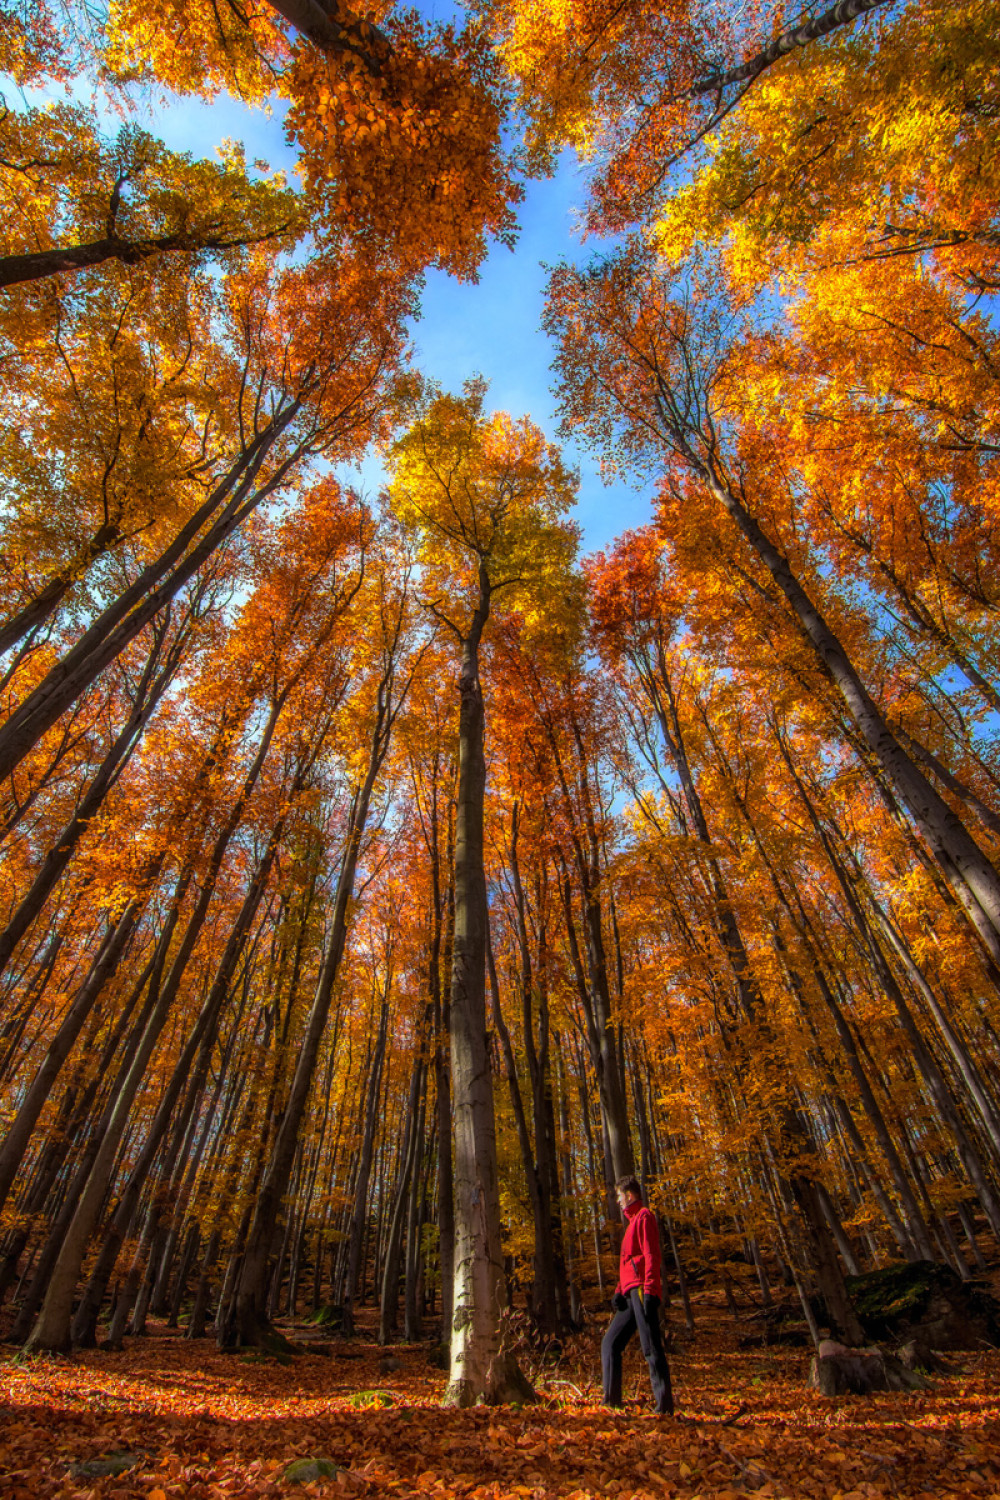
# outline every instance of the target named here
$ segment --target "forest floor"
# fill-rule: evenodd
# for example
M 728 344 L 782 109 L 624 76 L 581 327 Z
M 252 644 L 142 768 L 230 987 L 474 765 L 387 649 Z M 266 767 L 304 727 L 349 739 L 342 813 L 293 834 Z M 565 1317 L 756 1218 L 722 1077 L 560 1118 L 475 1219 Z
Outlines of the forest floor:
M 735 1500 L 739 1497 L 839 1500 L 944 1500 L 948 1497 L 1000 1497 L 1000 1350 L 951 1355 L 951 1370 L 920 1394 L 825 1399 L 807 1388 L 808 1349 L 737 1350 L 748 1324 L 735 1324 L 707 1291 L 694 1302 L 699 1331 L 693 1340 L 676 1339 L 670 1358 L 679 1415 L 671 1420 L 652 1414 L 644 1364 L 635 1346 L 626 1355 L 626 1409 L 612 1414 L 599 1404 L 599 1322 L 571 1341 L 559 1364 L 534 1370 L 541 1403 L 521 1409 L 454 1411 L 438 1407 L 446 1377 L 430 1363 L 428 1344 L 379 1349 L 373 1342 L 325 1337 L 321 1349 L 285 1362 L 255 1354 L 221 1355 L 208 1340 L 194 1343 L 154 1324 L 151 1336 L 128 1340 L 124 1352 L 86 1351 L 68 1357 L 19 1359 L 15 1351 L 0 1355 L 0 1495 L 5 1500 L 215 1500 L 262 1497 L 460 1496 L 472 1500 L 593 1500 L 603 1496 Z M 294 1460 L 330 1459 L 338 1472 L 305 1484 L 285 1476 Z M 124 1474 L 94 1476 L 94 1462 L 122 1452 L 133 1466 Z M 400 1366 L 382 1373 L 387 1354 Z

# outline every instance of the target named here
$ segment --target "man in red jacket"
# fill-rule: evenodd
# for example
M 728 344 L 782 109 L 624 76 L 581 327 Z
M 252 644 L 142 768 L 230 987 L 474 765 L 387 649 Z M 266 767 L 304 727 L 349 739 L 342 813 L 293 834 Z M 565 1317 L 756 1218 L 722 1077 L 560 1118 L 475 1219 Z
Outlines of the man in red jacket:
M 639 1184 L 633 1175 L 618 1179 L 617 1194 L 626 1226 L 621 1248 L 619 1281 L 613 1298 L 614 1316 L 602 1341 L 602 1367 L 605 1404 L 613 1408 L 622 1406 L 622 1355 L 634 1332 L 638 1330 L 642 1350 L 648 1365 L 656 1411 L 661 1414 L 672 1414 L 674 1409 L 669 1368 L 662 1343 L 659 1322 L 661 1282 L 659 1232 L 655 1216 L 642 1202 Z

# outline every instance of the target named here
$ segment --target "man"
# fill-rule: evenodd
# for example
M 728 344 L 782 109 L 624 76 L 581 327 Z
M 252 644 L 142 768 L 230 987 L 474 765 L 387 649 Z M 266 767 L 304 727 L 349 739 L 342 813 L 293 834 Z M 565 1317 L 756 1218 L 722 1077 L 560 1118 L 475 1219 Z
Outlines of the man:
M 672 1415 L 674 1410 L 669 1368 L 662 1343 L 659 1322 L 661 1282 L 659 1234 L 656 1218 L 642 1202 L 640 1187 L 634 1176 L 626 1175 L 618 1180 L 617 1195 L 626 1226 L 621 1248 L 619 1281 L 613 1298 L 614 1316 L 602 1341 L 602 1367 L 605 1404 L 613 1408 L 622 1406 L 622 1355 L 634 1332 L 638 1330 L 641 1348 L 647 1361 L 657 1413 Z

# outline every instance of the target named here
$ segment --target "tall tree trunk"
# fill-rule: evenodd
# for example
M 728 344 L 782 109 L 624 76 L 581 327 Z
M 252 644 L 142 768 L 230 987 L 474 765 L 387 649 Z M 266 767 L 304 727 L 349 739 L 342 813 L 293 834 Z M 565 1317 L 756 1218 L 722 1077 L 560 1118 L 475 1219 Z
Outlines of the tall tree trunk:
M 146 904 L 146 898 L 131 901 L 108 932 L 86 978 L 77 991 L 28 1089 L 0 1148 L 0 1208 L 5 1203 L 39 1117 L 50 1095 L 63 1066 L 106 984 L 117 968 L 136 930 Z
M 388 999 L 392 976 L 392 961 L 388 958 L 380 1009 L 379 1027 L 371 1064 L 358 1170 L 354 1188 L 355 1198 L 351 1223 L 347 1268 L 342 1297 L 343 1315 L 343 1331 L 347 1334 L 354 1333 L 353 1310 L 360 1268 L 363 1236 L 367 1219 L 369 1182 L 379 1110 L 383 1063 L 386 1049 L 389 1010 Z
M 961 821 L 906 752 L 872 698 L 843 645 L 796 576 L 784 554 L 772 543 L 735 489 L 726 482 L 714 460 L 704 462 L 688 448 L 689 459 L 713 495 L 734 521 L 788 602 L 813 649 L 821 667 L 840 692 L 853 719 L 884 774 L 912 818 L 992 959 L 1000 964 L 1000 879 L 996 869 Z
M 161 1033 L 174 1004 L 209 907 L 225 855 L 264 764 L 285 698 L 279 694 L 273 701 L 255 756 L 246 774 L 241 791 L 215 840 L 198 899 L 168 974 L 162 983 L 143 1035 L 120 1090 L 89 1177 L 64 1242 L 38 1320 L 27 1344 L 30 1349 L 64 1350 L 70 1345 L 73 1296 L 90 1236 L 96 1226 L 129 1115 Z M 156 1124 L 165 1131 L 176 1097 L 172 1092 Z M 210 1019 L 203 1013 L 199 1020 L 199 1041 Z
M 355 795 L 349 816 L 328 941 L 289 1093 L 260 1186 L 240 1270 L 230 1307 L 224 1310 L 218 1337 L 221 1347 L 258 1344 L 268 1328 L 266 1305 L 269 1259 L 275 1232 L 283 1222 L 282 1206 L 336 982 L 346 944 L 356 868 L 375 784 L 388 748 L 397 706 L 394 702 L 394 667 L 391 660 L 378 687 L 376 710 L 365 776 Z
M 95 818 L 139 743 L 146 724 L 176 674 L 184 653 L 188 632 L 183 629 L 167 651 L 163 652 L 169 609 L 156 635 L 125 723 L 115 738 L 66 825 L 46 853 L 29 888 L 10 917 L 0 937 L 0 974 L 5 970 L 18 943 L 38 916 L 72 858 L 91 821 Z M 162 665 L 156 670 L 162 653 L 164 657 Z
M 455 1143 L 455 1270 L 450 1379 L 444 1402 L 457 1406 L 531 1399 L 534 1395 L 511 1355 L 501 1348 L 501 1318 L 507 1303 L 500 1232 L 500 1213 L 492 1081 L 486 1030 L 486 972 L 488 907 L 483 855 L 483 827 L 486 774 L 484 747 L 484 709 L 479 673 L 479 644 L 490 606 L 490 584 L 485 562 L 479 564 L 479 604 L 463 646 L 459 685 L 459 775 L 455 843 L 455 923 L 451 984 L 451 1050 Z
M 422 1090 L 424 1086 L 425 1070 L 423 1061 L 418 1052 L 414 1060 L 409 1093 L 400 1171 L 383 1262 L 380 1302 L 379 1343 L 386 1344 L 393 1342 L 397 1326 L 399 1288 L 403 1235 L 407 1210 L 409 1186 L 414 1167 L 417 1149 L 416 1124 Z

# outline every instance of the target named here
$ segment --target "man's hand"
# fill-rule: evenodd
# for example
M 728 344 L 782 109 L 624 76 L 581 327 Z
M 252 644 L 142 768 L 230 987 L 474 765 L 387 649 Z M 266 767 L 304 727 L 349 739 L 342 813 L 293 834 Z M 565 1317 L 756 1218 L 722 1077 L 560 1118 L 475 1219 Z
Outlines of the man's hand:
M 647 1319 L 651 1319 L 657 1314 L 660 1304 L 660 1298 L 651 1293 L 639 1293 Z
M 611 1304 L 614 1311 L 618 1312 L 627 1310 L 630 1304 L 627 1296 L 620 1291 L 616 1291 L 611 1300 Z

